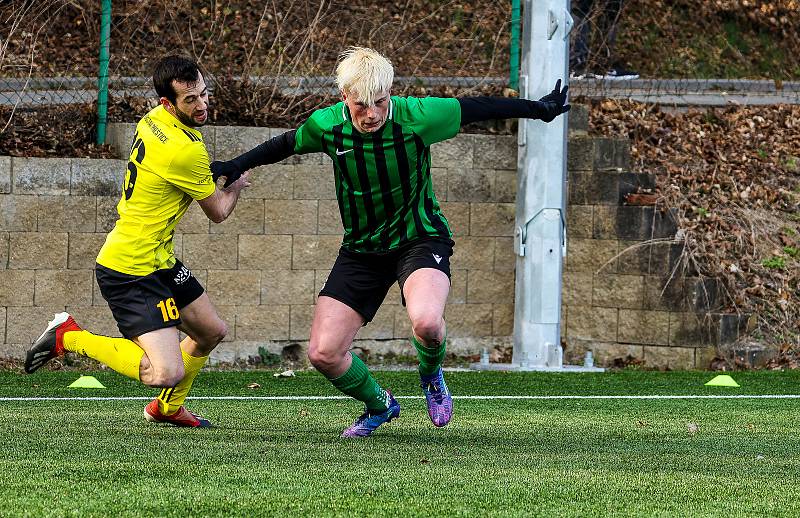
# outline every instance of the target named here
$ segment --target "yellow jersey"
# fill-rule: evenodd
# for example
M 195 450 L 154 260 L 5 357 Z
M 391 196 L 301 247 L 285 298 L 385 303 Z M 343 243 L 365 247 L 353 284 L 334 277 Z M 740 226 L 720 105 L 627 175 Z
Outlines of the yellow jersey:
M 211 175 L 209 157 L 200 132 L 183 124 L 160 104 L 138 122 L 122 189 L 122 197 L 117 206 L 119 217 L 97 256 L 97 263 L 107 268 L 130 275 L 143 276 L 160 269 L 173 267 L 175 263 L 173 237 L 175 228 L 193 200 L 201 200 L 213 194 L 216 187 Z

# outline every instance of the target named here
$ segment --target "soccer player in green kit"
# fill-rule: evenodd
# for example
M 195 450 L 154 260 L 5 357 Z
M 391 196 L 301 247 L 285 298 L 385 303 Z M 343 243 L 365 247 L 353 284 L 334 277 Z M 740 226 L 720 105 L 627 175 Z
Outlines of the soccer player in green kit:
M 361 359 L 349 352 L 358 329 L 373 318 L 392 284 L 397 281 L 412 325 L 411 341 L 418 353 L 420 378 L 431 421 L 438 427 L 446 426 L 452 415 L 452 397 L 446 385 L 441 367 L 445 352 L 447 334 L 443 314 L 450 287 L 449 259 L 453 249 L 452 233 L 432 189 L 430 145 L 454 137 L 465 123 L 498 118 L 534 118 L 549 122 L 569 109 L 566 89 L 557 82 L 554 91 L 537 101 L 488 97 L 460 98 L 419 98 L 390 96 L 394 74 L 392 64 L 375 50 L 352 46 L 340 56 L 335 78 L 344 100 L 330 107 L 316 110 L 299 128 L 279 135 L 230 161 L 211 163 L 214 178 L 224 176 L 230 183 L 252 167 L 278 162 L 294 154 L 323 152 L 333 160 L 336 191 L 344 232 L 341 249 L 329 276 L 318 297 L 311 328 L 308 354 L 310 362 L 340 391 L 366 404 L 365 412 L 341 434 L 345 437 L 369 437 L 380 425 L 399 416 L 400 407 L 396 399 L 375 380 Z

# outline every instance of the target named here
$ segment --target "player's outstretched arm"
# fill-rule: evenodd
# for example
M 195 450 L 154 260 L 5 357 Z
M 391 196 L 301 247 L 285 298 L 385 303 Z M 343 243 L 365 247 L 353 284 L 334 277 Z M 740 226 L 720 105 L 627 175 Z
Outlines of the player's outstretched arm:
M 296 130 L 291 130 L 270 139 L 233 159 L 226 161 L 213 161 L 210 166 L 214 181 L 221 177 L 227 178 L 224 185 L 225 189 L 230 186 L 245 172 L 255 167 L 279 162 L 295 154 L 295 136 Z
M 231 186 L 221 189 L 215 189 L 214 193 L 198 202 L 207 217 L 215 223 L 220 223 L 226 220 L 233 211 L 239 198 L 241 191 L 251 185 L 250 180 L 250 172 L 245 171 L 239 174 L 238 178 L 229 185 Z
M 567 102 L 568 85 L 561 88 L 560 78 L 551 92 L 537 101 L 515 98 L 489 97 L 474 97 L 458 98 L 461 106 L 461 126 L 473 122 L 495 119 L 522 118 L 540 119 L 545 122 L 550 122 L 560 115 L 568 111 L 571 107 Z

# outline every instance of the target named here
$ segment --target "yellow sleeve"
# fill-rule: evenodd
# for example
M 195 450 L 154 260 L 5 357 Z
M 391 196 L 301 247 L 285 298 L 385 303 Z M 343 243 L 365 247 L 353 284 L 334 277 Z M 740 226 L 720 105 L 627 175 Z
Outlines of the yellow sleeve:
M 208 153 L 202 142 L 192 142 L 182 147 L 175 155 L 168 169 L 166 180 L 175 185 L 195 200 L 201 200 L 214 193 L 216 186 L 212 178 Z

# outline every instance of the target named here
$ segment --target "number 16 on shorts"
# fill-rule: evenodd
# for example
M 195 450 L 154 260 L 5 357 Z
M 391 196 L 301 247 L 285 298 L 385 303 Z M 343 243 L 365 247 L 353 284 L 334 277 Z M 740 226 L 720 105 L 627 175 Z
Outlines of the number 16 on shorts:
M 155 305 L 160 309 L 164 322 L 168 322 L 174 320 L 179 320 L 179 312 L 175 302 L 174 298 L 171 297 L 160 301 Z

